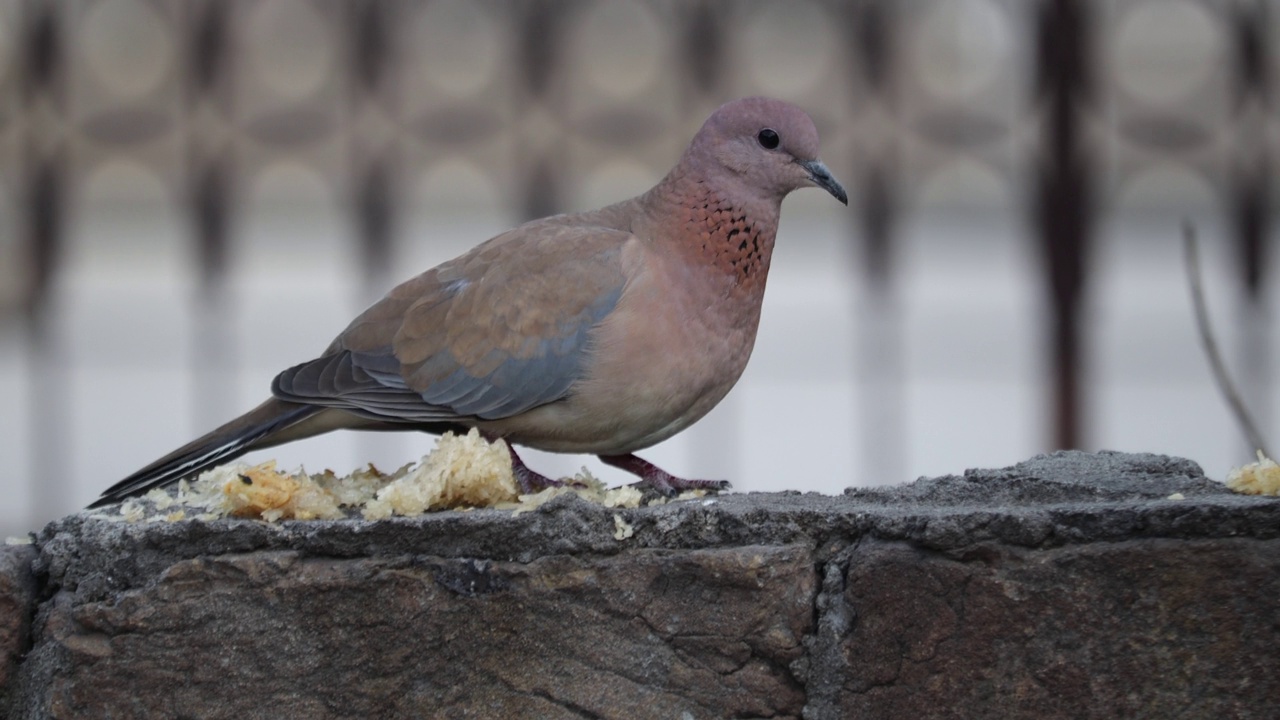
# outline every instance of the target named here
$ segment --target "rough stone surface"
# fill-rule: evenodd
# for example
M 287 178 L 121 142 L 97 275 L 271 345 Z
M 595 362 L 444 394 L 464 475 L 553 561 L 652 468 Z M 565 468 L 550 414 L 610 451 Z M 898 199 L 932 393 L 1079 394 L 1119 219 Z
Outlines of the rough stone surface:
M 787 667 L 803 653 L 802 640 L 812 624 L 813 568 L 803 547 L 750 547 L 684 552 L 637 550 L 606 557 L 548 556 L 526 563 L 446 559 L 424 556 L 348 559 L 304 558 L 294 551 L 270 551 L 179 561 L 147 586 L 100 602 L 76 604 L 62 597 L 49 614 L 42 653 L 54 653 L 67 670 L 49 674 L 49 713 L 55 717 L 87 716 L 105 706 L 135 717 L 241 718 L 265 713 L 277 717 L 408 717 L 436 712 L 449 717 L 681 717 L 799 717 L 804 705 L 804 692 Z
M 37 584 L 32 571 L 32 564 L 36 557 L 36 549 L 30 545 L 0 546 L 0 709 L 5 707 L 19 661 L 26 650 L 32 613 L 35 607 Z
M 133 524 L 73 515 L 50 525 L 38 537 L 39 606 L 31 651 L 21 666 L 12 717 L 204 717 L 887 718 L 1270 717 L 1280 694 L 1280 500 L 1231 494 L 1188 461 L 1152 455 L 1057 453 L 1010 467 L 832 496 L 793 493 L 736 495 L 634 510 L 612 510 L 565 498 L 522 516 L 490 510 L 391 520 L 265 523 L 239 520 Z M 615 540 L 615 513 L 634 526 L 632 538 Z
M 825 717 L 954 718 L 1003 717 L 1064 718 L 1274 718 L 1280 693 L 1277 640 L 1280 634 L 1280 564 L 1280 542 L 1248 539 L 1182 540 L 1147 539 L 1030 551 L 985 543 L 954 554 L 932 554 L 901 542 L 868 542 L 851 554 L 843 576 L 843 610 L 852 620 L 836 640 L 825 696 L 811 693 L 812 715 L 821 707 Z

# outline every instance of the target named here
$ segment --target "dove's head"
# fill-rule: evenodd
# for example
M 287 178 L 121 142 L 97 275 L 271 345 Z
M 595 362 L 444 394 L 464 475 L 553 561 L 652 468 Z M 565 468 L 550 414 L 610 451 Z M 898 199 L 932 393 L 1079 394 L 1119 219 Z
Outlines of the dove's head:
M 726 103 L 713 112 L 695 137 L 690 149 L 712 177 L 719 175 L 729 182 L 739 183 L 743 188 L 780 200 L 793 190 L 813 186 L 825 189 L 841 202 L 847 204 L 846 191 L 817 157 L 819 141 L 814 122 L 803 110 L 789 103 L 762 97 L 751 97 Z

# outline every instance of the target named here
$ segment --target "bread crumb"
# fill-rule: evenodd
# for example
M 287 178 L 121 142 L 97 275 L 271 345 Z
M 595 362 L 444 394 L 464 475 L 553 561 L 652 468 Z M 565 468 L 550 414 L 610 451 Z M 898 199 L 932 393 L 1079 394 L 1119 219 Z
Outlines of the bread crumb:
M 5 539 L 5 545 L 10 546 L 27 545 L 31 545 L 34 541 L 32 537 L 29 535 L 24 537 L 8 536 Z
M 605 491 L 601 499 L 601 504 L 610 508 L 638 508 L 642 499 L 642 494 L 640 490 L 631 485 L 627 485 Z
M 536 493 L 520 495 L 518 504 L 511 508 L 513 510 L 512 515 L 516 516 L 533 511 L 555 498 L 563 495 L 574 494 L 574 488 L 568 485 L 553 487 L 548 487 Z M 499 509 L 507 509 L 501 505 Z
M 449 509 L 467 507 L 485 507 L 516 500 L 517 488 L 505 442 L 501 440 L 490 443 L 482 437 L 477 429 L 473 428 L 464 437 L 448 433 L 441 437 L 434 451 L 416 468 L 377 491 L 375 498 L 367 503 L 362 513 L 366 519 L 378 519 L 398 515 L 419 515 L 429 510 Z
M 121 505 L 119 511 L 120 517 L 126 522 L 134 523 L 143 520 L 146 515 L 146 509 L 142 502 L 136 498 L 131 498 L 124 501 Z
M 1174 493 L 1170 495 L 1165 499 L 1176 501 L 1185 500 L 1185 496 L 1181 493 Z
M 628 523 L 618 514 L 613 515 L 615 527 L 614 535 L 615 539 L 621 541 L 630 538 L 634 535 L 634 527 Z
M 376 496 L 377 492 L 391 482 L 406 476 L 414 465 L 410 463 L 403 466 L 389 476 L 384 474 L 371 464 L 348 475 L 340 477 L 331 471 L 311 476 L 313 480 L 331 494 L 340 506 L 349 507 L 360 507 Z
M 1232 470 L 1227 476 L 1226 483 L 1227 487 L 1238 493 L 1246 494 L 1275 496 L 1280 495 L 1280 466 L 1261 452 L 1257 451 L 1258 462 L 1249 464 Z
M 175 498 L 162 488 L 154 488 L 145 494 L 144 497 L 152 502 L 156 510 L 164 511 L 174 504 Z
M 273 459 L 255 466 L 234 463 L 213 468 L 192 481 L 182 480 L 174 487 L 153 489 L 140 498 L 131 498 L 122 503 L 117 513 L 90 516 L 126 522 L 195 520 L 207 522 L 230 516 L 275 522 L 281 520 L 338 519 L 348 517 L 349 509 L 358 509 L 365 519 L 373 520 L 395 516 L 412 516 L 435 510 L 467 510 L 484 507 L 513 511 L 513 516 L 532 511 L 554 498 L 573 493 L 590 502 L 616 509 L 641 507 L 644 495 L 632 485 L 609 489 L 585 468 L 559 486 L 520 496 L 505 441 L 487 442 L 475 428 L 464 435 L 444 433 L 433 451 L 416 464 L 407 464 L 388 476 L 371 464 L 342 477 L 329 470 L 309 475 L 301 468 L 292 472 L 279 471 Z M 706 490 L 684 492 L 674 500 L 704 497 Z M 651 506 L 668 500 L 650 501 Z
M 610 508 L 635 508 L 640 506 L 642 495 L 641 490 L 629 485 L 611 489 L 607 488 L 602 481 L 596 478 L 584 467 L 574 477 L 565 479 L 563 485 L 544 489 L 536 493 L 519 496 L 519 504 L 513 507 L 513 515 L 518 515 L 532 511 L 554 498 L 565 495 L 574 494 L 586 500 Z
M 226 498 L 229 514 L 239 517 L 259 517 L 269 522 L 287 518 L 303 520 L 316 519 L 335 519 L 343 516 L 333 495 L 303 473 L 289 474 L 277 470 L 275 460 L 269 460 L 259 465 L 225 473 L 220 485 Z

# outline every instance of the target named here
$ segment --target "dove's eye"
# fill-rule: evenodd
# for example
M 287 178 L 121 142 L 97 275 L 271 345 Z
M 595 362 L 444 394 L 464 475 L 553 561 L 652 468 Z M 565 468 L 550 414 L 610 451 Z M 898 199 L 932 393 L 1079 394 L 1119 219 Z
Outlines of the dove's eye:
M 766 128 L 760 131 L 757 137 L 758 141 L 763 148 L 770 150 L 776 149 L 781 141 L 776 131 Z

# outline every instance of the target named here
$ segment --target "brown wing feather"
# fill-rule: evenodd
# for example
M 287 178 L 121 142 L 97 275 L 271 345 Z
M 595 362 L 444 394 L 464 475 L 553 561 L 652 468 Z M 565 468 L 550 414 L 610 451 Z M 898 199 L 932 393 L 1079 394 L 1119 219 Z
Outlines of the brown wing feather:
M 592 329 L 613 309 L 626 283 L 619 256 L 623 245 L 634 238 L 628 233 L 603 227 L 562 225 L 546 220 L 504 234 L 403 284 L 354 320 L 321 357 L 280 374 L 273 389 L 277 397 L 314 404 L 349 408 L 366 415 L 408 421 L 506 417 L 563 397 L 581 374 Z

